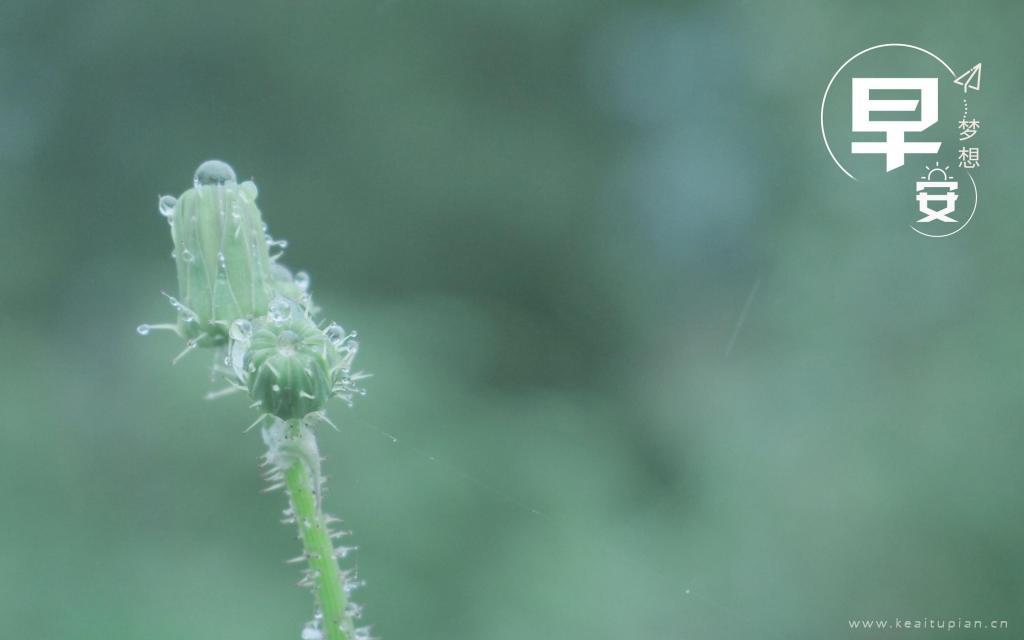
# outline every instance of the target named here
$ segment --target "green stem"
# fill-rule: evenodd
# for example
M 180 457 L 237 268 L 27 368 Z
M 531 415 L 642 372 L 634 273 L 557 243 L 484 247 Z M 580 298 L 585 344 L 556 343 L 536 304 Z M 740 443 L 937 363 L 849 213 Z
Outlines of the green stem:
M 353 633 L 352 621 L 346 613 L 347 596 L 334 552 L 327 521 L 319 504 L 319 487 L 315 487 L 310 468 L 300 459 L 295 459 L 285 473 L 285 484 L 308 563 L 309 571 L 308 576 L 323 617 L 322 624 L 324 640 L 351 640 Z

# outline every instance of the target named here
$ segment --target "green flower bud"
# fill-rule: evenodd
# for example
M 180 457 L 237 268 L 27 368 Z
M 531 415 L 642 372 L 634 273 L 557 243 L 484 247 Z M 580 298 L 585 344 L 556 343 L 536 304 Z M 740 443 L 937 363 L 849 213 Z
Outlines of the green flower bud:
M 264 316 L 275 291 L 271 276 L 272 264 L 261 214 L 255 203 L 258 191 L 252 182 L 237 184 L 234 171 L 226 163 L 212 160 L 202 164 L 195 173 L 194 186 L 176 200 L 166 195 L 160 202 L 161 211 L 170 220 L 179 286 L 179 300 L 173 301 L 179 313 L 178 324 L 180 332 L 197 346 L 215 346 L 227 343 L 229 327 L 236 319 Z
M 283 298 L 277 298 L 270 304 L 267 316 L 254 321 L 240 320 L 231 327 L 232 344 L 230 357 L 236 373 L 263 411 L 286 421 L 304 418 L 309 414 L 323 411 L 328 400 L 338 392 L 348 375 L 346 367 L 347 351 L 341 352 L 326 332 L 321 331 L 301 306 Z

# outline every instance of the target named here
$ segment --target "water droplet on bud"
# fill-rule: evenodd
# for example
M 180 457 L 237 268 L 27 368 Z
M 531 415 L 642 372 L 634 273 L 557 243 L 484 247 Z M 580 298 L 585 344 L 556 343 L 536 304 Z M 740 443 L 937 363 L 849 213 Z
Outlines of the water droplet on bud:
M 339 325 L 332 322 L 324 331 L 328 339 L 336 349 L 340 349 L 343 345 L 347 337 L 344 329 Z
M 177 201 L 176 197 L 169 195 L 159 197 L 158 206 L 160 214 L 166 218 L 172 218 Z
M 245 181 L 239 185 L 240 191 L 251 201 L 255 201 L 258 196 L 258 189 L 255 183 L 251 181 Z
M 145 336 L 149 334 L 151 330 L 150 325 L 146 324 L 139 324 L 136 330 L 139 335 Z
M 310 283 L 310 277 L 308 273 L 304 271 L 300 271 L 294 274 L 294 282 L 304 293 L 308 290 Z
M 282 355 L 286 356 L 290 356 L 294 354 L 296 350 L 296 345 L 299 341 L 299 337 L 294 331 L 286 330 L 281 332 L 277 339 L 278 352 Z
M 240 319 L 233 322 L 229 329 L 229 335 L 232 340 L 239 341 L 248 341 L 252 334 L 252 326 L 250 321 L 246 319 Z
M 269 306 L 268 315 L 271 320 L 277 323 L 282 323 L 290 319 L 292 314 L 292 308 L 290 303 L 283 298 L 276 298 Z
M 190 263 L 194 262 L 195 258 L 193 254 L 190 250 L 186 248 L 181 252 L 181 257 L 186 263 Z
M 206 185 L 218 185 L 235 184 L 237 179 L 234 171 L 231 166 L 222 161 L 216 160 L 208 160 L 200 165 L 197 169 L 194 175 L 194 184 L 196 188 Z

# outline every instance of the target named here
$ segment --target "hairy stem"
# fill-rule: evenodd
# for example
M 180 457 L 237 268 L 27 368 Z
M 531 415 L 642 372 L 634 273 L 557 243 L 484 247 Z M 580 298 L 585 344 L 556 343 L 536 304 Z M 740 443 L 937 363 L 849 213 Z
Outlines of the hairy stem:
M 308 563 L 307 580 L 312 588 L 323 617 L 322 624 L 324 640 L 352 640 L 354 633 L 352 621 L 347 612 L 348 603 L 344 580 L 336 560 L 329 527 L 319 503 L 319 478 L 314 479 L 310 469 L 302 459 L 294 458 L 291 464 L 285 471 L 285 484 Z

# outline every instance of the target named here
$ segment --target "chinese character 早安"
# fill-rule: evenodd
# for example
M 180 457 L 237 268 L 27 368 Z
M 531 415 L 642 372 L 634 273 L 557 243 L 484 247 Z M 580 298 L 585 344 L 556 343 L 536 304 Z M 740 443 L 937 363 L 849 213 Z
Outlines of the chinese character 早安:
M 938 78 L 852 78 L 852 132 L 880 132 L 885 134 L 885 140 L 880 142 L 852 142 L 851 152 L 855 154 L 884 154 L 886 158 L 886 172 L 891 171 L 904 165 L 906 154 L 937 154 L 942 142 L 907 142 L 904 135 L 909 132 L 921 132 L 938 122 Z M 915 91 L 921 99 L 873 99 L 870 92 L 883 90 Z M 905 120 L 872 119 L 872 113 L 891 112 L 915 112 L 919 104 L 921 109 L 919 119 Z

